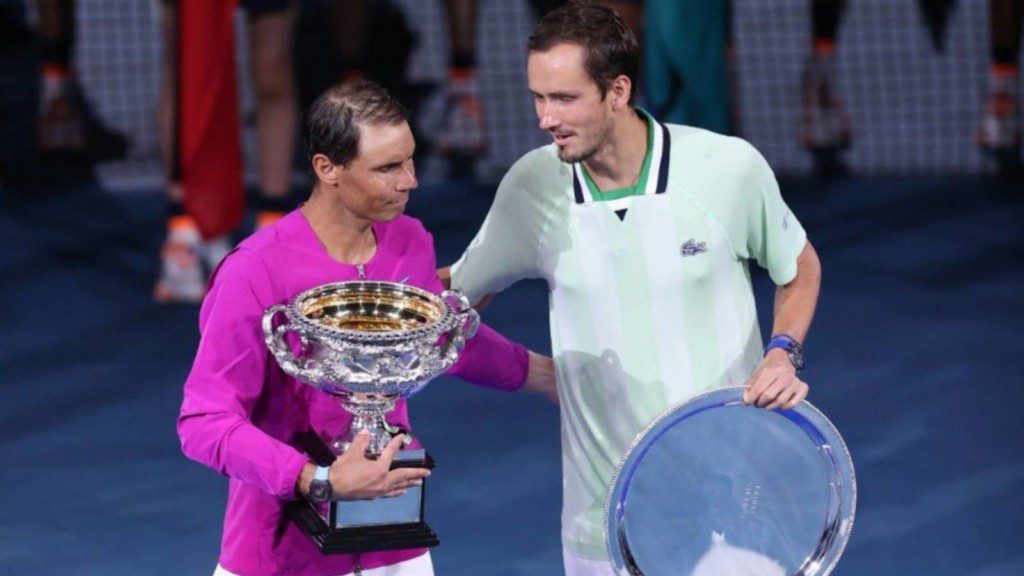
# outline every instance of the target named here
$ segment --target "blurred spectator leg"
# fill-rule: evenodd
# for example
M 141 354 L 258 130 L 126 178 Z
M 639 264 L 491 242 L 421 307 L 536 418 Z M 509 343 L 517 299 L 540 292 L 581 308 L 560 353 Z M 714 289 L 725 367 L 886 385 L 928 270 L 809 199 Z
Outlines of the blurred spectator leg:
M 485 127 L 485 116 L 480 97 L 476 68 L 477 0 L 448 0 L 446 4 L 448 16 L 451 56 L 447 88 L 448 92 L 445 124 L 437 140 L 437 144 L 442 153 L 452 158 L 473 158 L 481 155 L 488 149 Z
M 298 119 L 298 98 L 293 59 L 293 44 L 298 12 L 295 2 L 288 2 L 282 9 L 250 10 L 248 19 L 250 32 L 251 66 L 256 105 L 256 145 L 258 160 L 259 190 L 256 200 L 256 229 L 270 225 L 292 209 L 290 194 Z M 221 247 L 220 254 L 210 254 L 212 266 L 231 248 L 226 245 Z
M 164 43 L 164 69 L 159 117 L 162 151 L 168 173 L 168 233 L 161 250 L 161 270 L 153 295 L 158 302 L 194 302 L 201 299 L 205 291 L 206 278 L 230 247 L 228 237 L 242 219 L 244 207 L 239 143 L 238 102 L 234 58 L 233 2 L 196 0 L 165 0 L 162 4 L 162 32 Z
M 365 34 L 369 26 L 369 8 L 367 0 L 334 0 L 333 5 L 332 16 L 336 33 L 338 55 L 341 68 L 338 75 L 340 81 L 364 77 L 366 73 L 366 54 L 367 50 Z
M 40 102 L 38 124 L 38 148 L 46 155 L 59 155 L 68 159 L 97 162 L 125 157 L 129 143 L 123 135 L 108 128 L 96 118 L 89 106 L 75 75 L 72 60 L 75 37 L 75 16 L 76 4 L 74 0 L 37 0 L 39 16 L 39 32 L 42 54 L 42 64 L 40 74 Z
M 1021 141 L 1020 106 L 1018 94 L 1019 78 L 1019 55 L 1024 0 L 990 0 L 991 50 L 991 64 L 989 72 L 987 91 L 978 139 L 984 150 L 998 159 L 1004 172 L 1019 170 L 1020 161 L 1019 154 Z
M 932 42 L 933 49 L 940 54 L 945 53 L 948 26 L 950 22 L 950 17 L 957 7 L 957 0 L 918 0 L 918 6 Z
M 177 25 L 178 9 L 171 3 L 161 1 L 161 33 L 163 44 L 163 56 L 160 94 L 158 108 L 158 124 L 161 159 L 167 175 L 167 233 L 160 251 L 160 270 L 153 294 L 154 299 L 159 303 L 199 302 L 205 294 L 205 279 L 199 259 L 202 248 L 202 239 L 195 219 L 185 212 L 178 154 L 177 95 Z
M 74 36 L 74 0 L 37 0 L 39 17 L 39 33 L 42 56 L 40 102 L 38 124 L 38 147 L 44 153 L 79 152 L 85 147 L 85 133 L 81 107 L 72 76 L 71 59 Z
M 729 85 L 726 55 L 726 6 L 724 0 L 648 0 L 645 7 L 647 20 L 646 31 L 644 90 L 652 113 L 662 121 L 689 125 L 727 134 L 730 129 Z
M 836 94 L 834 86 L 835 60 L 837 33 L 845 6 L 845 0 L 812 0 L 812 46 L 803 71 L 801 86 L 801 136 L 804 144 L 815 156 L 817 172 L 823 174 L 831 174 L 843 171 L 843 166 L 838 156 L 838 152 L 848 147 L 851 141 L 851 122 L 848 112 Z

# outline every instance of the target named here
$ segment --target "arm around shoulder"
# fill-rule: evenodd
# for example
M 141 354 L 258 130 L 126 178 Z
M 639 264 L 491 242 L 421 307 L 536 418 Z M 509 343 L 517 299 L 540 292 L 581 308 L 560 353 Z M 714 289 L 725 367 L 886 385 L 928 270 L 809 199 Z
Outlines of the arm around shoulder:
M 555 365 L 551 357 L 529 351 L 529 366 L 527 376 L 521 391 L 537 393 L 544 396 L 557 405 L 560 403 L 558 392 Z
M 556 177 L 555 173 L 547 173 L 558 168 L 546 164 L 543 150 L 535 150 L 522 158 L 512 167 L 500 183 L 493 203 L 479 230 L 460 258 L 450 269 L 451 286 L 464 292 L 473 304 L 477 304 L 489 294 L 497 293 L 519 280 L 539 276 L 539 251 L 547 214 L 542 202 L 546 189 L 543 183 Z

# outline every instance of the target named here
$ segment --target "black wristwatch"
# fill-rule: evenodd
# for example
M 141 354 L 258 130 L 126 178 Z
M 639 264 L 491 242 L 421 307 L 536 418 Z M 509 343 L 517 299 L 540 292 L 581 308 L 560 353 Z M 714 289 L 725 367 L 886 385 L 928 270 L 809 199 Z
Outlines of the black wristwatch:
M 798 373 L 804 369 L 804 358 L 802 345 L 794 338 L 786 334 L 777 334 L 772 337 L 764 351 L 764 355 L 774 348 L 780 348 L 786 350 L 789 359 Z
M 318 466 L 315 472 L 313 480 L 311 481 L 308 493 L 308 499 L 313 502 L 320 503 L 330 502 L 332 498 L 333 492 L 332 486 L 329 480 L 329 467 Z

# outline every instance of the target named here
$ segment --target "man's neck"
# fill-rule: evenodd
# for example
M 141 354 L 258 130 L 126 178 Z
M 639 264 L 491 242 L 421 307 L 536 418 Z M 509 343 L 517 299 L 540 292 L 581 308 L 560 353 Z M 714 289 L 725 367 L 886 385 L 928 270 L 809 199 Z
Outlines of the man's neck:
M 648 139 L 648 130 L 647 121 L 634 108 L 630 107 L 621 112 L 622 117 L 615 120 L 612 132 L 608 142 L 590 158 L 583 162 L 591 177 L 601 189 L 613 189 L 629 187 L 635 184 L 640 174 L 647 151 Z
M 301 211 L 309 222 L 315 233 L 331 257 L 343 263 L 358 264 L 365 263 L 376 251 L 376 242 L 372 229 L 372 221 L 355 216 L 336 200 L 329 191 L 316 186 L 309 200 L 301 207 Z

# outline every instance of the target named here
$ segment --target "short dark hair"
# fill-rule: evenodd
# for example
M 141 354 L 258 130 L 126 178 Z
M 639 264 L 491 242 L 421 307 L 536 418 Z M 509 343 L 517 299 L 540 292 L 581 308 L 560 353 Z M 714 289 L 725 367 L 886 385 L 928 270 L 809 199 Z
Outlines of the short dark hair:
M 345 82 L 330 88 L 318 97 L 305 113 L 303 125 L 303 138 L 309 161 L 318 153 L 328 157 L 334 164 L 344 166 L 357 156 L 359 151 L 360 127 L 368 125 L 394 125 L 408 120 L 408 110 L 380 85 L 372 81 L 360 79 Z
M 528 52 L 546 52 L 557 45 L 565 43 L 578 45 L 584 49 L 584 66 L 587 73 L 597 84 L 603 98 L 616 77 L 623 74 L 630 79 L 632 86 L 629 103 L 634 103 L 640 66 L 640 53 L 637 38 L 613 9 L 578 0 L 572 0 L 566 4 L 546 14 L 538 24 L 528 42 Z

